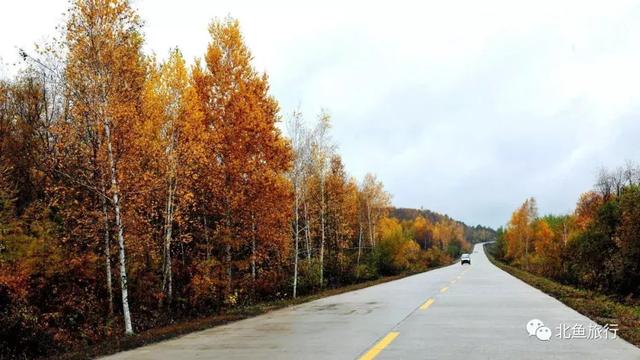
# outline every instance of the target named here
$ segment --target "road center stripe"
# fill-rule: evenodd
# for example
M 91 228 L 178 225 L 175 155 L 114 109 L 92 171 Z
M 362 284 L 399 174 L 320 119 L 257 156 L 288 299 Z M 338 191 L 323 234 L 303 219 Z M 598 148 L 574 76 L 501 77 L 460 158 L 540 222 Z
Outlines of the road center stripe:
M 390 332 L 382 339 L 372 347 L 372 348 L 359 358 L 359 360 L 371 360 L 378 356 L 378 354 L 392 342 L 394 341 L 399 334 L 399 332 Z
M 443 293 L 447 291 L 448 289 L 448 287 L 442 287 L 444 288 L 440 289 L 440 292 Z
M 420 306 L 421 311 L 422 310 L 425 310 L 429 308 L 434 302 L 435 301 L 431 298 L 429 298 L 424 304 Z

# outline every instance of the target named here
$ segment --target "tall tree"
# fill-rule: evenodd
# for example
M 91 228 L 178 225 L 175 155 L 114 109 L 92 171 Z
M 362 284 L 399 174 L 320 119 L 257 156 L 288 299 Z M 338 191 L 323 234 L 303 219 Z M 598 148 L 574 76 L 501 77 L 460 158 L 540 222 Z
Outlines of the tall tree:
M 293 164 L 289 173 L 289 178 L 293 187 L 293 193 L 294 199 L 293 208 L 294 218 L 292 228 L 293 228 L 294 248 L 293 298 L 297 297 L 298 271 L 298 267 L 300 240 L 300 235 L 302 231 L 300 218 L 301 214 L 301 205 L 304 201 L 305 179 L 306 168 L 309 161 L 310 151 L 309 145 L 310 145 L 308 132 L 303 123 L 302 115 L 299 111 L 295 111 L 292 115 L 287 124 L 287 130 L 293 153 Z
M 278 256 L 271 259 L 275 262 L 278 257 L 287 255 L 289 234 L 286 225 L 290 218 L 290 189 L 285 176 L 291 162 L 291 149 L 275 125 L 279 121 L 278 104 L 268 93 L 269 87 L 266 75 L 257 73 L 251 65 L 251 55 L 244 43 L 238 21 L 231 19 L 215 21 L 210 26 L 211 41 L 205 56 L 206 68 L 196 67 L 192 73 L 205 116 L 206 127 L 217 134 L 216 142 L 212 144 L 211 152 L 220 171 L 222 186 L 215 190 L 221 213 L 218 231 L 221 235 L 227 273 L 227 293 L 231 296 L 235 269 L 240 270 L 257 258 L 257 252 L 279 250 Z
M 191 85 L 190 77 L 183 58 L 178 49 L 170 51 L 167 61 L 159 65 L 151 60 L 145 85 L 143 110 L 145 121 L 142 132 L 144 136 L 140 145 L 140 152 L 146 154 L 150 158 L 144 162 L 153 166 L 144 167 L 148 173 L 148 178 L 154 179 L 147 185 L 152 188 L 162 188 L 161 193 L 151 192 L 151 197 L 164 196 L 162 227 L 160 232 L 162 239 L 162 287 L 164 298 L 171 302 L 173 293 L 172 248 L 175 222 L 178 217 L 178 201 L 189 199 L 190 181 L 194 172 L 190 171 L 187 162 L 198 163 L 196 157 L 201 145 L 194 130 L 202 131 L 200 113 L 195 91 Z M 153 198 L 146 202 L 153 202 Z
M 320 195 L 319 204 L 320 247 L 319 254 L 319 282 L 321 287 L 324 286 L 324 259 L 326 240 L 326 189 L 325 185 L 330 159 L 335 147 L 330 138 L 328 132 L 330 128 L 330 117 L 328 113 L 323 110 L 318 117 L 317 125 L 313 131 L 312 153 L 313 171 L 318 180 L 319 190 Z
M 367 173 L 362 181 L 361 190 L 364 200 L 364 204 L 366 215 L 367 226 L 369 237 L 370 246 L 375 247 L 376 243 L 376 224 L 381 218 L 385 216 L 390 206 L 390 195 L 384 189 L 382 182 L 378 180 L 374 174 Z
M 122 183 L 128 181 L 127 176 L 133 175 L 120 171 L 120 167 L 130 154 L 128 146 L 132 135 L 130 131 L 140 119 L 139 113 L 144 77 L 144 68 L 141 51 L 143 41 L 140 29 L 140 20 L 126 0 L 78 0 L 73 2 L 67 24 L 66 39 L 68 46 L 68 55 L 66 76 L 68 95 L 72 97 L 71 112 L 74 119 L 87 125 L 96 138 L 101 151 L 105 151 L 104 163 L 100 164 L 100 172 L 107 175 L 110 185 L 108 190 L 114 214 L 115 230 L 118 242 L 118 253 L 123 316 L 126 334 L 133 334 L 133 330 L 128 295 L 124 221 L 123 202 Z

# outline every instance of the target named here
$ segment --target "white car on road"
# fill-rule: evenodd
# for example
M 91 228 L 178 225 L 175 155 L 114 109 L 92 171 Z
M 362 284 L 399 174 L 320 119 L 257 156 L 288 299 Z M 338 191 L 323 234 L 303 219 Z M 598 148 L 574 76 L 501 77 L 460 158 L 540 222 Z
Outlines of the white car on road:
M 461 265 L 464 265 L 466 263 L 470 265 L 471 263 L 471 261 L 470 254 L 469 254 L 466 253 L 461 255 Z

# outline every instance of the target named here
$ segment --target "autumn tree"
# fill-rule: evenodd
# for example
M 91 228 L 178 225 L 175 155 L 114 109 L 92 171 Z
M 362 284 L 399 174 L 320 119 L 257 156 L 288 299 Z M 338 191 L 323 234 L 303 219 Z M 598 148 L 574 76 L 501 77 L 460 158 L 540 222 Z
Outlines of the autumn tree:
M 100 0 L 96 1 L 79 0 L 72 3 L 66 33 L 68 53 L 66 76 L 68 95 L 72 100 L 70 110 L 76 126 L 75 131 L 89 133 L 92 151 L 101 153 L 94 155 L 97 178 L 94 188 L 104 196 L 108 194 L 115 224 L 115 232 L 118 242 L 118 253 L 123 316 L 126 334 L 134 334 L 129 306 L 125 244 L 125 207 L 123 192 L 127 184 L 135 184 L 134 175 L 120 170 L 130 157 L 131 131 L 140 119 L 140 107 L 145 74 L 141 51 L 143 41 L 140 30 L 140 20 L 127 1 Z M 109 186 L 103 185 L 106 177 Z
M 577 228 L 583 231 L 586 230 L 596 217 L 598 209 L 604 204 L 604 196 L 593 191 L 591 191 L 581 194 L 574 211 L 574 217 Z
M 148 183 L 147 188 L 161 190 L 147 192 L 146 203 L 154 203 L 158 197 L 164 198 L 162 209 L 162 220 L 158 221 L 161 228 L 158 233 L 162 240 L 162 296 L 171 302 L 173 294 L 172 245 L 175 236 L 174 229 L 176 222 L 181 223 L 189 220 L 187 216 L 180 216 L 179 203 L 187 209 L 193 206 L 193 193 L 195 185 L 192 180 L 196 172 L 195 168 L 201 163 L 203 140 L 198 132 L 206 132 L 202 125 L 202 112 L 184 60 L 178 49 L 173 49 L 164 63 L 158 64 L 153 60 L 149 62 L 144 90 L 143 106 L 144 120 L 141 126 L 141 136 L 138 143 L 140 153 L 145 155 L 141 160 L 145 165 L 140 169 Z
M 525 201 L 512 215 L 507 227 L 505 235 L 507 247 L 507 251 L 506 254 L 507 258 L 513 259 L 528 255 L 532 244 L 533 235 L 532 224 L 537 215 L 537 210 L 536 203 L 534 198 L 530 198 Z
M 375 175 L 369 173 L 364 176 L 360 189 L 362 193 L 364 210 L 366 218 L 366 226 L 368 234 L 370 246 L 375 247 L 376 243 L 376 226 L 378 221 L 385 216 L 390 206 L 390 195 L 385 191 L 382 183 L 377 179 Z
M 552 225 L 559 225 L 556 220 L 550 217 L 545 217 L 547 218 L 534 220 L 532 224 L 532 238 L 535 240 L 533 265 L 539 267 L 539 271 L 543 271 L 550 275 L 555 275 L 559 273 L 562 267 L 560 258 L 562 242 L 558 236 L 559 232 L 555 231 Z
M 219 170 L 221 187 L 212 190 L 214 199 L 219 206 L 218 232 L 223 249 L 227 280 L 227 293 L 232 294 L 234 270 L 242 270 L 248 261 L 255 270 L 254 259 L 264 263 L 272 255 L 271 261 L 279 265 L 279 258 L 287 259 L 288 245 L 288 230 L 290 189 L 285 177 L 291 161 L 291 149 L 275 125 L 279 121 L 278 104 L 268 93 L 269 88 L 266 74 L 258 74 L 251 65 L 251 55 L 241 36 L 239 24 L 236 20 L 228 19 L 223 21 L 214 21 L 210 27 L 211 41 L 204 58 L 205 66 L 197 65 L 193 72 L 194 82 L 205 117 L 205 126 L 216 135 L 209 149 L 213 163 Z M 244 239 L 255 239 L 255 243 L 248 242 Z
M 455 258 L 460 255 L 462 251 L 467 251 L 470 247 L 464 236 L 464 230 L 461 224 L 448 218 L 445 218 L 433 225 L 433 239 L 440 249 L 445 252 L 450 256 Z
M 301 224 L 301 217 L 308 218 L 306 214 L 301 214 L 302 205 L 305 201 L 305 182 L 311 154 L 311 142 L 310 133 L 303 123 L 302 115 L 299 111 L 295 111 L 287 123 L 287 130 L 293 153 L 293 163 L 289 174 L 289 178 L 293 188 L 293 195 L 294 199 L 293 206 L 293 212 L 294 216 L 292 228 L 294 243 L 294 250 L 293 254 L 294 260 L 293 289 L 293 297 L 296 298 L 297 294 L 299 253 L 300 243 L 300 238 L 303 231 Z M 310 256 L 309 243 L 307 245 L 307 256 Z M 306 233 L 310 231 L 307 228 Z
M 341 159 L 340 155 L 333 155 L 330 161 L 330 166 L 328 175 L 326 181 L 326 193 L 327 241 L 331 256 L 329 266 L 333 276 L 339 279 L 344 278 L 344 274 L 348 272 L 350 256 L 345 252 L 354 245 L 353 240 L 357 231 L 358 198 L 356 181 L 350 178 L 347 174 Z
M 408 228 L 404 227 L 397 219 L 386 217 L 379 220 L 378 229 L 380 236 L 380 240 L 374 251 L 376 263 L 379 270 L 382 274 L 392 274 L 401 271 L 414 271 L 425 267 L 427 262 L 426 257 L 421 253 L 419 245 L 415 241 Z
M 319 283 L 321 287 L 324 286 L 324 259 L 326 239 L 326 179 L 329 168 L 329 162 L 336 146 L 332 143 L 328 132 L 330 128 L 330 115 L 324 110 L 319 114 L 316 127 L 314 128 L 312 138 L 312 150 L 311 157 L 313 174 L 317 180 L 317 189 L 320 195 L 317 201 L 319 210 L 319 230 L 320 236 L 319 259 Z
M 637 263 L 640 258 L 640 186 L 634 183 L 625 187 L 620 196 L 620 224 L 617 233 L 622 265 L 619 291 L 624 294 L 628 293 L 637 294 L 640 292 L 640 265 Z
M 434 225 L 428 220 L 422 216 L 417 216 L 414 220 L 412 226 L 413 226 L 414 236 L 417 242 L 421 245 L 424 250 L 427 250 L 433 237 Z

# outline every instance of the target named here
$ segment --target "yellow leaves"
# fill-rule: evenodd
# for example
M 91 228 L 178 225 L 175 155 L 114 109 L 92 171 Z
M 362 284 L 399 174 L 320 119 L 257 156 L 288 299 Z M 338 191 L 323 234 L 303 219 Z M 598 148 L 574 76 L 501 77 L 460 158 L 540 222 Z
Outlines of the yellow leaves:
M 534 228 L 533 237 L 535 240 L 535 248 L 536 252 L 543 252 L 544 250 L 549 248 L 554 240 L 554 233 L 545 220 L 539 219 L 534 224 Z
M 391 263 L 396 270 L 416 270 L 426 267 L 428 260 L 428 253 L 423 252 L 413 236 L 416 231 L 412 222 L 408 222 L 400 223 L 396 218 L 383 217 L 378 224 L 381 239 L 378 246 L 382 247 L 389 253 Z M 441 260 L 445 260 L 440 250 L 437 250 L 437 259 L 432 259 L 435 264 L 439 264 Z M 437 246 L 429 250 L 440 249 Z M 418 221 L 419 224 L 423 223 L 424 219 Z
M 514 211 L 508 224 L 505 234 L 506 246 L 506 257 L 510 259 L 518 258 L 529 252 L 532 248 L 534 235 L 533 232 L 532 225 L 537 216 L 537 212 L 536 203 L 534 198 L 530 198 L 525 201 L 516 211 Z
M 417 265 L 420 259 L 421 254 L 421 250 L 419 245 L 413 240 L 403 241 L 396 253 L 393 257 L 393 261 L 395 266 L 400 269 L 411 269 Z
M 402 237 L 402 233 L 403 231 L 402 226 L 397 219 L 388 217 L 384 217 L 379 221 L 378 226 L 378 230 L 380 233 L 382 238 L 385 239 L 396 237 Z
M 447 218 L 440 221 L 433 226 L 433 237 L 436 243 L 440 248 L 442 250 L 446 250 L 447 246 L 452 242 L 455 241 L 459 242 L 464 245 L 467 241 L 464 238 L 464 230 L 462 224 Z

